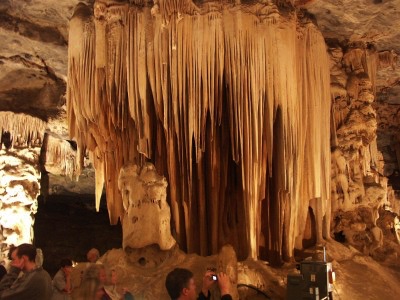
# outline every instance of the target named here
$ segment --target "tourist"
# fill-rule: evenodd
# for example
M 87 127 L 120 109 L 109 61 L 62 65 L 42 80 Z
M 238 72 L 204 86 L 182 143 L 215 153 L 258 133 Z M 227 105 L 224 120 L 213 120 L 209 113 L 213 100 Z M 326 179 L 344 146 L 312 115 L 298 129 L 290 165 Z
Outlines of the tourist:
M 97 278 L 84 278 L 76 296 L 73 300 L 102 300 L 104 293 L 102 286 Z
M 217 281 L 212 278 L 217 275 L 212 271 L 208 270 L 203 277 L 202 289 L 198 296 L 196 290 L 196 285 L 193 277 L 193 273 L 186 269 L 180 268 L 176 268 L 167 275 L 165 285 L 169 295 L 172 300 L 194 300 L 196 299 L 201 300 L 210 299 L 211 297 L 210 288 L 217 282 L 220 289 L 221 295 L 221 300 L 231 300 L 232 298 L 230 294 L 230 285 L 231 287 L 229 276 L 222 272 L 218 274 Z
M 69 300 L 71 299 L 70 295 L 72 290 L 71 281 L 72 266 L 72 262 L 70 259 L 66 258 L 61 260 L 60 267 L 59 271 L 56 274 L 53 279 L 53 291 L 52 300 Z
M 118 279 L 116 270 L 115 269 L 111 269 L 110 274 L 110 283 L 112 284 L 104 286 L 105 293 L 113 300 L 133 300 L 134 298 L 132 294 L 124 288 L 123 288 L 119 290 L 117 287 L 117 283 Z
M 50 275 L 41 267 L 37 267 L 35 260 L 36 256 L 36 248 L 30 244 L 22 244 L 12 250 L 11 257 L 12 260 L 10 270 L 3 278 L 0 283 L 0 299 L 29 300 L 37 299 L 44 300 L 50 300 L 52 293 L 52 284 Z M 24 273 L 19 277 L 21 270 Z
M 100 254 L 98 249 L 94 248 L 90 249 L 87 253 L 87 258 L 88 262 L 95 263 L 97 262 L 100 257 Z
M 105 292 L 104 287 L 107 278 L 104 264 L 91 264 L 84 272 L 81 284 L 79 288 L 78 295 L 78 300 L 112 300 Z

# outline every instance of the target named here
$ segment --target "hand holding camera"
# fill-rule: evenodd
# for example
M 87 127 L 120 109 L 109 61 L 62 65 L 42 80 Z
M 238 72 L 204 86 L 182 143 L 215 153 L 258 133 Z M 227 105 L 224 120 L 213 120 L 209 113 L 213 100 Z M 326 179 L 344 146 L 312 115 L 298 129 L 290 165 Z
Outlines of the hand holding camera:
M 210 277 L 213 281 L 217 281 L 218 279 L 217 275 L 216 274 L 216 268 L 209 267 L 208 269 L 207 267 L 207 271 L 213 272 L 212 273 L 210 276 Z
M 221 296 L 225 295 L 230 293 L 231 285 L 229 276 L 223 272 L 221 272 L 217 274 L 216 272 L 216 268 L 207 268 L 207 270 L 203 278 L 203 284 L 202 291 L 204 295 L 208 295 L 208 292 L 212 285 L 216 282 L 217 282 L 221 292 Z

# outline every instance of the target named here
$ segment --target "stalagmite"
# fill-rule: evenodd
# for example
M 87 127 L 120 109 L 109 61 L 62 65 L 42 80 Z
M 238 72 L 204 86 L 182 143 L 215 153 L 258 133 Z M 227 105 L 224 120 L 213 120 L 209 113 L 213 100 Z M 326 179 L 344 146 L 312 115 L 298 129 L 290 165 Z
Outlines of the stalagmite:
M 136 165 L 124 165 L 120 172 L 118 180 L 118 186 L 123 196 L 123 205 L 126 212 L 124 216 L 122 227 L 123 227 L 123 248 L 129 247 L 135 249 L 142 248 L 156 244 L 163 250 L 170 250 L 176 243 L 171 235 L 170 228 L 170 218 L 171 216 L 169 206 L 166 201 L 166 193 L 167 183 L 164 177 L 157 174 L 153 165 L 148 163 L 139 169 Z
M 94 1 L 95 15 L 89 15 L 90 9 L 80 3 L 71 21 L 67 102 L 71 137 L 82 147 L 104 159 L 104 166 L 98 165 L 104 175 L 110 219 L 114 225 L 124 214 L 123 201 L 115 179 L 122 166 L 127 163 L 141 165 L 149 159 L 168 180 L 173 230 L 182 249 L 204 255 L 215 253 L 226 243 L 232 244 L 239 257 L 264 258 L 276 263 L 293 256 L 295 238 L 301 240 L 311 199 L 316 201 L 315 214 L 319 221 L 318 236 L 322 238 L 322 219 L 329 229 L 330 214 L 330 123 L 329 64 L 324 39 L 314 25 L 294 10 L 282 15 L 272 2 L 255 2 L 249 5 L 209 3 L 197 6 L 190 1 L 159 0 L 151 7 L 144 3 L 129 4 L 119 1 Z

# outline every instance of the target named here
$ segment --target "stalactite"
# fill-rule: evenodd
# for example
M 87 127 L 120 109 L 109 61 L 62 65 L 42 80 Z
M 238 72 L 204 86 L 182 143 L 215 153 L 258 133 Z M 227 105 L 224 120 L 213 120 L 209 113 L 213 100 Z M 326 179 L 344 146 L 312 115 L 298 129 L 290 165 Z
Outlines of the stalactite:
M 376 80 L 378 68 L 379 60 L 379 54 L 376 50 L 376 49 L 371 48 L 373 49 L 367 49 L 367 68 L 366 72 L 368 75 L 371 82 L 373 96 L 376 96 Z
M 203 254 L 216 253 L 224 243 L 232 243 L 241 257 L 258 258 L 261 243 L 272 253 L 265 258 L 279 260 L 293 256 L 294 240 L 304 232 L 305 214 L 312 199 L 318 202 L 315 213 L 321 224 L 324 217 L 329 223 L 329 210 L 330 176 L 329 117 L 330 112 L 329 67 L 324 40 L 313 24 L 305 22 L 293 12 L 286 17 L 280 16 L 277 6 L 267 3 L 223 8 L 197 7 L 189 0 L 159 1 L 153 7 L 95 2 L 95 19 L 87 15 L 88 9 L 80 4 L 71 22 L 70 39 L 74 43 L 69 52 L 69 84 L 67 101 L 71 136 L 77 140 L 78 147 L 85 147 L 96 156 L 96 188 L 100 188 L 104 177 L 111 223 L 115 223 L 124 210 L 115 179 L 123 164 L 151 160 L 168 179 L 173 229 L 178 242 L 184 250 Z
M 105 3 L 99 2 L 95 4 L 95 17 L 91 16 L 90 8 L 81 2 L 77 7 L 71 22 L 69 55 L 67 100 L 69 125 L 71 138 L 77 140 L 78 148 L 86 149 L 91 153 L 96 171 L 96 204 L 97 210 L 104 184 L 108 197 L 114 200 L 107 202 L 111 223 L 115 225 L 123 214 L 122 200 L 116 185 L 117 176 L 124 162 L 135 161 L 139 155 L 133 153 L 129 149 L 138 147 L 138 139 L 131 133 L 137 126 L 130 120 L 127 100 L 128 96 L 127 87 L 127 70 L 125 66 L 126 41 L 127 41 L 125 30 L 127 21 L 126 13 L 127 5 L 118 5 L 109 11 Z M 81 151 L 81 155 L 85 154 Z
M 328 201 L 330 198 L 330 182 L 328 178 L 330 177 L 330 138 L 327 133 L 330 131 L 330 123 L 323 120 L 329 120 L 330 116 L 330 95 L 329 90 L 330 80 L 328 68 L 329 64 L 326 54 L 326 49 L 322 42 L 322 38 L 313 26 L 308 27 L 307 38 L 306 59 L 312 66 L 308 66 L 307 75 L 307 83 L 319 82 L 321 84 L 317 86 L 310 85 L 306 94 L 302 94 L 306 97 L 310 107 L 310 114 L 304 113 L 309 117 L 309 122 L 307 131 L 312 130 L 306 136 L 305 144 L 306 146 L 304 155 L 308 156 L 305 166 L 306 173 L 302 176 L 310 188 L 311 194 L 306 199 L 318 198 L 318 208 L 315 213 L 318 222 L 322 223 L 324 216 L 326 221 L 325 227 L 330 228 L 330 206 Z M 320 227 L 317 232 L 317 237 L 319 241 L 322 239 L 322 228 Z M 312 58 L 318 57 L 320 61 L 316 65 Z M 313 146 L 311 151 L 307 151 L 307 146 Z M 310 171 L 309 167 L 313 168 Z
M 43 139 L 43 133 L 46 127 L 46 122 L 41 120 L 22 113 L 16 114 L 12 112 L 4 111 L 0 111 L 0 127 L 2 134 L 6 132 L 10 133 L 11 146 L 16 147 L 26 147 L 41 146 Z
M 394 71 L 398 60 L 398 54 L 393 50 L 389 51 L 381 51 L 378 53 L 379 59 L 378 67 L 380 68 L 384 68 L 390 66 Z
M 45 141 L 43 144 L 42 149 L 41 160 L 43 161 L 45 169 L 49 172 L 53 174 L 64 175 L 69 176 L 70 179 L 77 179 L 78 170 L 77 157 L 76 152 L 69 142 L 57 137 L 47 134 L 45 137 Z
M 128 11 L 128 17 L 126 29 L 127 45 L 127 89 L 130 115 L 137 124 L 141 124 L 138 131 L 139 143 L 139 152 L 148 157 L 152 155 L 151 143 L 152 135 L 151 137 L 150 118 L 149 107 L 151 103 L 151 99 L 147 95 L 148 84 L 146 65 L 147 58 L 146 47 L 151 37 L 151 32 L 147 32 L 147 24 L 150 17 L 148 14 L 139 14 L 133 9 Z

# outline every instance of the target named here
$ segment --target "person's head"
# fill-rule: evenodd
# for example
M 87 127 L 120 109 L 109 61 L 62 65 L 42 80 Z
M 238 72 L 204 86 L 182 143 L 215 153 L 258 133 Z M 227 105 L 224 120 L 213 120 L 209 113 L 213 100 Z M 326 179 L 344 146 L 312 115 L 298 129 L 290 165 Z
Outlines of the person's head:
M 16 248 L 17 254 L 17 256 L 20 258 L 24 256 L 31 262 L 35 262 L 37 252 L 36 247 L 31 244 L 29 244 L 25 243 L 20 245 Z
M 97 248 L 94 248 L 90 249 L 87 253 L 87 260 L 90 262 L 94 263 L 99 259 L 100 255 L 99 250 L 95 249 Z
M 165 285 L 169 295 L 173 300 L 178 299 L 197 299 L 196 288 L 192 272 L 186 269 L 182 268 L 176 268 L 167 275 Z
M 63 258 L 65 259 L 62 259 L 60 263 L 60 267 L 64 272 L 65 273 L 71 273 L 72 269 L 72 260 L 68 258 Z
M 77 298 L 79 300 L 96 300 L 101 299 L 104 294 L 103 286 L 98 279 L 99 278 L 85 278 L 82 282 L 80 286 L 78 291 Z
M 86 300 L 87 299 L 100 299 L 104 293 L 103 287 L 106 282 L 107 277 L 106 272 L 104 265 L 100 264 L 91 264 L 86 270 L 83 275 L 81 285 L 79 289 L 79 295 L 78 299 Z
M 11 254 L 12 261 L 12 265 L 13 264 L 20 267 L 24 271 L 30 270 L 36 266 L 35 262 L 36 254 L 36 247 L 30 244 L 25 243 L 20 245 L 13 250 Z
M 104 265 L 100 264 L 93 264 L 88 267 L 83 275 L 83 280 L 88 279 L 92 279 L 94 278 L 98 280 L 102 285 L 106 284 L 107 278 L 107 274 Z

